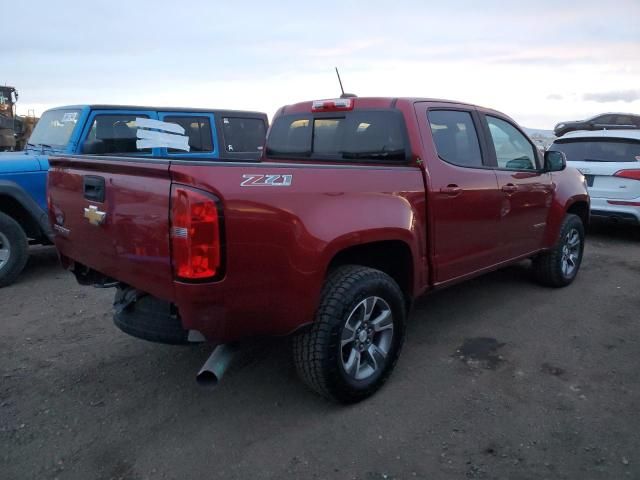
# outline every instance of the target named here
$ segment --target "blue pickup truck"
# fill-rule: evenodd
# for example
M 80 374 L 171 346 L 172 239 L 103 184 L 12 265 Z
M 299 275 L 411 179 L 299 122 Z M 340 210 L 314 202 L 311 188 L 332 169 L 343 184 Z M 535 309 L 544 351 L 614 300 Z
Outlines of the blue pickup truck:
M 177 161 L 226 161 L 259 159 L 265 139 L 268 123 L 266 114 L 258 112 L 202 109 L 145 107 L 110 105 L 85 105 L 55 108 L 44 112 L 30 138 L 25 151 L 0 153 L 0 288 L 15 281 L 28 260 L 28 244 L 51 244 L 51 232 L 47 217 L 46 179 L 49 166 L 48 157 L 55 154 L 124 155 L 171 158 Z

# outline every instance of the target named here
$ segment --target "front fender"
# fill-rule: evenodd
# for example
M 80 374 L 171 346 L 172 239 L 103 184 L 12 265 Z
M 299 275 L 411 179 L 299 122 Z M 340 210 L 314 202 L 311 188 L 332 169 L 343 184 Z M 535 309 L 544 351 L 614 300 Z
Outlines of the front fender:
M 11 198 L 20 205 L 29 216 L 31 220 L 35 223 L 43 234 L 53 243 L 53 233 L 49 224 L 47 212 L 41 208 L 35 200 L 18 184 L 12 181 L 6 180 L 0 180 L 0 196 L 6 196 Z M 0 211 L 2 210 L 0 205 Z
M 562 223 L 568 211 L 579 202 L 586 203 L 588 211 L 590 204 L 590 198 L 586 187 L 584 183 L 582 174 L 572 167 L 568 167 L 564 171 L 553 174 L 554 189 L 554 198 L 552 202 L 547 221 L 547 226 L 543 244 L 544 248 L 552 248 L 556 243 L 559 236 Z

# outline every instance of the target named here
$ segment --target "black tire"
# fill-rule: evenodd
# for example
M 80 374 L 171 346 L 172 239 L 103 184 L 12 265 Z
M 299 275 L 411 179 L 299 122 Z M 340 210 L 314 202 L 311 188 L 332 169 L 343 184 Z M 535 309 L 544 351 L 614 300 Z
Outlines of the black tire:
M 12 218 L 5 214 L 0 212 L 0 250 L 8 246 L 8 258 L 0 268 L 0 287 L 7 286 L 14 282 L 23 269 L 28 259 L 28 241 L 25 233 L 21 226 Z
M 536 256 L 533 260 L 533 265 L 536 278 L 538 282 L 546 286 L 558 288 L 566 286 L 573 282 L 579 270 L 583 256 L 585 235 L 584 226 L 579 216 L 572 214 L 567 214 L 561 226 L 559 236 L 553 248 Z M 564 251 L 568 245 L 568 236 L 575 231 L 579 237 L 579 250 L 577 258 L 574 262 L 575 268 L 568 273 L 563 270 L 564 256 Z
M 404 340 L 405 332 L 406 307 L 402 291 L 394 280 L 383 272 L 362 266 L 349 265 L 340 267 L 330 273 L 324 285 L 315 321 L 309 329 L 296 335 L 293 340 L 293 352 L 296 369 L 301 378 L 312 390 L 329 399 L 343 403 L 355 403 L 372 395 L 384 384 L 394 367 Z M 345 352 L 341 342 L 343 333 L 353 332 L 353 339 L 357 337 L 354 329 L 345 330 L 347 322 L 365 300 L 376 298 L 386 311 L 390 311 L 392 316 L 386 323 L 392 323 L 391 336 L 386 338 L 386 357 L 382 359 L 378 357 L 380 364 L 368 378 L 357 379 L 346 372 L 343 359 Z M 381 341 L 379 336 L 388 334 L 381 332 L 374 332 L 372 327 L 371 342 Z M 362 351 L 368 360 L 373 360 L 367 352 Z M 373 310 L 368 314 L 373 318 Z M 357 322 L 361 325 L 369 325 L 366 323 Z
M 189 331 L 182 328 L 181 320 L 173 310 L 170 303 L 148 295 L 141 296 L 123 308 L 118 308 L 128 290 L 119 288 L 116 292 L 114 303 L 116 310 L 113 317 L 115 325 L 125 333 L 138 338 L 152 342 L 176 345 L 184 345 L 191 344 L 188 340 Z

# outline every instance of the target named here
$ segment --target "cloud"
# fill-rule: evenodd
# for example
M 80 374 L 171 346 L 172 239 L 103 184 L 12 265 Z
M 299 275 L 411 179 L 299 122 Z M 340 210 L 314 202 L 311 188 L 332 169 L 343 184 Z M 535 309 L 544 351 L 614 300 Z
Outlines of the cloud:
M 564 97 L 562 95 L 558 94 L 549 94 L 546 98 L 549 100 L 563 100 Z
M 600 103 L 616 102 L 619 101 L 630 103 L 640 99 L 640 90 L 621 90 L 615 91 L 593 93 L 587 93 L 583 95 L 583 100 L 588 101 L 592 101 Z

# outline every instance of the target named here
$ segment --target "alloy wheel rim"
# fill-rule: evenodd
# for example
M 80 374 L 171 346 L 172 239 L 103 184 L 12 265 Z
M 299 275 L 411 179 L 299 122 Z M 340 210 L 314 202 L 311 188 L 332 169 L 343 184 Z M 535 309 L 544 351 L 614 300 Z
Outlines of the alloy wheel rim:
M 8 263 L 10 256 L 10 244 L 7 237 L 0 231 L 0 271 Z
M 394 330 L 393 325 L 393 317 L 391 309 L 385 300 L 376 296 L 366 298 L 357 304 L 348 317 L 341 335 L 340 353 L 343 370 L 348 376 L 356 380 L 365 380 L 384 368 L 392 343 Z
M 581 242 L 579 232 L 574 228 L 567 233 L 565 237 L 562 249 L 562 272 L 565 277 L 571 277 L 577 269 L 580 256 L 581 246 Z

